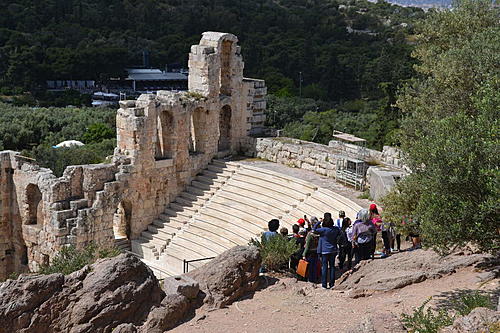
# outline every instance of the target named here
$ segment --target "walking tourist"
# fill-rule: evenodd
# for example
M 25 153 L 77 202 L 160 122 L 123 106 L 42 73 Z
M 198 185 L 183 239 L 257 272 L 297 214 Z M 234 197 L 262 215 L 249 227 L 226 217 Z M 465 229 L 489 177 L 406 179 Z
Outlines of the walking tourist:
M 319 276 L 319 268 L 320 264 L 319 263 L 317 250 L 318 246 L 319 239 L 319 235 L 312 233 L 314 232 L 309 232 L 305 239 L 305 244 L 303 252 L 303 259 L 307 261 L 308 263 L 307 276 L 307 280 L 312 283 L 317 283 Z M 311 218 L 312 223 L 313 218 Z M 315 224 L 318 225 L 319 223 Z
M 295 271 L 297 267 L 300 259 L 302 258 L 305 244 L 305 240 L 306 232 L 304 228 L 300 229 L 298 224 L 294 224 L 292 227 L 293 233 L 292 238 L 291 236 L 290 241 L 292 241 L 296 243 L 299 247 L 297 251 L 291 255 L 290 262 L 290 268 Z
M 355 225 L 362 222 L 360 219 L 360 215 L 361 211 L 359 211 L 356 215 L 356 219 L 353 224 L 349 227 L 347 231 L 348 239 L 353 243 L 353 229 Z M 361 259 L 359 254 L 359 250 L 358 247 L 353 244 L 352 246 L 352 254 L 354 258 L 355 264 L 355 265 L 359 263 Z
M 319 234 L 320 236 L 318 244 L 317 252 L 321 257 L 321 265 L 322 263 L 321 275 L 322 287 L 326 289 L 334 287 L 335 279 L 335 261 L 338 251 L 338 244 L 343 244 L 343 235 L 340 229 L 334 226 L 330 213 L 325 213 L 321 228 L 313 229 L 313 233 Z
M 370 219 L 376 229 L 376 232 L 380 232 L 382 229 L 382 220 L 378 211 L 376 204 L 371 204 L 369 208 L 370 214 Z M 377 233 L 376 233 L 373 238 L 371 246 L 371 257 L 373 260 L 375 254 L 377 237 Z
M 344 265 L 345 260 L 347 256 L 347 268 L 350 269 L 352 268 L 352 260 L 353 256 L 352 245 L 352 230 L 351 221 L 348 217 L 344 218 L 341 230 L 344 236 L 344 241 L 340 249 L 339 254 L 339 267 L 342 271 Z
M 396 251 L 400 252 L 401 250 L 401 235 L 397 229 L 396 227 L 394 228 L 393 229 L 393 235 L 391 243 L 391 251 Z M 395 246 L 396 244 L 396 248 Z
M 375 237 L 376 233 L 376 229 L 372 223 L 370 219 L 370 211 L 364 209 L 359 212 L 359 219 L 361 222 L 355 224 L 353 228 L 353 246 L 358 248 L 359 256 L 360 260 L 365 260 L 370 259 L 372 250 L 372 243 Z

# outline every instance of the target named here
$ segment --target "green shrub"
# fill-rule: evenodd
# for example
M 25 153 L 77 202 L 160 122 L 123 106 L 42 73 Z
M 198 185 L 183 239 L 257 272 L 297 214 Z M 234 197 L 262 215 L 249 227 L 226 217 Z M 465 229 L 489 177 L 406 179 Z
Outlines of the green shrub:
M 86 265 L 94 263 L 97 259 L 116 256 L 121 252 L 115 248 L 100 248 L 94 244 L 91 243 L 81 250 L 78 250 L 73 246 L 63 248 L 56 256 L 50 265 L 44 266 L 40 269 L 39 273 L 44 274 L 62 273 L 62 274 L 66 275 L 81 269 Z
M 453 319 L 445 310 L 435 311 L 429 308 L 425 309 L 425 305 L 432 299 L 430 298 L 426 301 L 411 314 L 410 315 L 402 314 L 402 321 L 407 330 L 411 333 L 437 333 L 440 328 L 447 326 L 452 324 Z
M 475 291 L 470 294 L 466 295 L 462 295 L 459 299 L 453 302 L 453 308 L 460 316 L 464 316 L 469 314 L 474 309 L 478 307 L 483 307 L 487 308 L 494 309 L 493 305 L 489 296 L 482 294 L 477 291 Z
M 482 294 L 478 290 L 466 295 L 462 295 L 451 303 L 451 307 L 447 310 L 443 309 L 436 311 L 429 308 L 425 309 L 425 307 L 431 298 L 426 301 L 410 315 L 402 314 L 402 321 L 404 325 L 410 333 L 437 333 L 439 329 L 452 324 L 456 316 L 466 316 L 474 309 L 478 307 L 484 307 L 494 309 L 494 307 L 488 295 Z M 450 311 L 455 314 L 451 316 Z
M 270 271 L 279 271 L 287 268 L 290 257 L 295 252 L 299 249 L 299 245 L 292 241 L 287 238 L 278 235 L 267 240 L 262 237 L 260 241 L 256 239 L 251 239 L 250 244 L 258 247 L 262 258 L 262 263 L 265 268 Z

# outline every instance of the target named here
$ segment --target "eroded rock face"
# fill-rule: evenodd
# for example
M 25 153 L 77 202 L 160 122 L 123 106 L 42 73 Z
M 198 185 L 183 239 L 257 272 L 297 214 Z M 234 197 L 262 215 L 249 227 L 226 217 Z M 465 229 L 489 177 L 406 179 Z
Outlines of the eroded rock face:
M 421 282 L 425 280 L 437 278 L 453 273 L 456 269 L 473 265 L 478 263 L 484 260 L 486 256 L 481 254 L 463 255 L 450 255 L 443 258 L 433 251 L 429 250 L 416 250 L 418 251 L 399 253 L 383 260 L 379 259 L 363 261 L 357 266 L 352 273 L 345 274 L 339 279 L 336 289 L 341 290 L 350 290 L 349 295 L 352 297 L 358 297 L 367 296 L 379 291 L 387 291 L 402 288 L 408 285 Z
M 90 266 L 66 276 L 59 274 L 21 277 L 17 280 L 10 280 L 0 285 L 0 332 L 109 332 L 121 323 L 139 324 L 143 322 L 152 308 L 160 305 L 165 295 L 153 274 L 140 260 L 129 254 L 123 254 L 117 257 L 102 260 Z
M 223 306 L 242 296 L 247 292 L 255 290 L 261 259 L 256 247 L 239 246 L 227 251 L 210 263 L 194 271 L 189 276 L 185 275 L 164 279 L 164 291 L 151 270 L 142 262 L 131 254 L 122 254 L 116 257 L 102 260 L 66 276 L 61 274 L 43 275 L 28 275 L 0 284 L 0 333 L 24 333 L 81 332 L 160 333 L 174 327 L 200 304 L 199 293 L 201 284 L 205 294 L 204 301 L 215 306 Z
M 257 248 L 252 246 L 236 246 L 220 255 L 207 264 L 187 274 L 187 275 L 200 283 L 200 288 L 205 295 L 204 302 L 214 307 L 222 307 L 231 303 L 248 292 L 253 291 L 258 287 L 257 279 L 259 274 L 259 269 L 261 265 L 261 257 Z
M 440 330 L 440 333 L 465 333 L 500 332 L 500 312 L 491 310 L 486 308 L 475 308 L 469 315 L 457 318 L 452 325 L 444 328 Z

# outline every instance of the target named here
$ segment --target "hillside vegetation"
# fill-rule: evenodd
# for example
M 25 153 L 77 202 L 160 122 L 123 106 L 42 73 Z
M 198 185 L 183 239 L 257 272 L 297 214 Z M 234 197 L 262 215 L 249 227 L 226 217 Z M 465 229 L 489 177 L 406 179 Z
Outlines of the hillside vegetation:
M 212 0 L 140 0 L 136 1 L 120 0 L 49 0 L 42 2 L 23 0 L 14 0 L 5 5 L 5 15 L 0 16 L 0 85 L 0 94 L 19 96 L 5 99 L 17 105 L 45 106 L 90 105 L 88 96 L 79 97 L 71 95 L 51 96 L 44 92 L 45 80 L 81 79 L 105 82 L 108 78 L 122 76 L 127 66 L 142 64 L 142 51 L 150 50 L 152 66 L 162 68 L 168 63 L 177 63 L 186 67 L 190 45 L 197 44 L 203 31 L 219 31 L 230 32 L 238 36 L 245 62 L 245 75 L 265 79 L 271 93 L 279 98 L 270 100 L 270 112 L 275 113 L 278 108 L 290 114 L 289 105 L 296 104 L 300 109 L 292 121 L 300 121 L 308 111 L 319 112 L 335 109 L 338 113 L 334 118 L 330 114 L 308 116 L 304 119 L 305 129 L 294 123 L 287 128 L 288 135 L 321 142 L 328 142 L 333 128 L 366 136 L 371 147 L 379 147 L 394 140 L 385 138 L 398 127 L 399 114 L 391 105 L 396 90 L 401 83 L 412 76 L 411 43 L 413 22 L 426 15 L 421 9 L 398 7 L 382 1 L 376 4 L 363 0 L 258 0 L 254 1 Z M 268 126 L 283 128 L 291 121 L 273 121 L 276 117 L 269 117 Z M 300 97 L 313 100 L 318 106 L 311 109 L 303 107 Z M 387 123 L 386 127 L 367 123 L 367 119 L 373 120 L 374 124 Z M 31 94 L 19 95 L 23 91 Z
M 113 154 L 113 150 L 116 145 L 115 122 L 116 111 L 108 108 L 46 108 L 14 107 L 0 102 L 0 150 L 10 150 L 21 151 L 24 155 L 35 158 L 41 165 L 52 169 L 59 177 L 67 165 L 73 165 L 93 163 L 100 163 L 108 156 Z M 79 140 L 86 144 L 82 147 L 58 148 L 51 147 L 65 140 Z

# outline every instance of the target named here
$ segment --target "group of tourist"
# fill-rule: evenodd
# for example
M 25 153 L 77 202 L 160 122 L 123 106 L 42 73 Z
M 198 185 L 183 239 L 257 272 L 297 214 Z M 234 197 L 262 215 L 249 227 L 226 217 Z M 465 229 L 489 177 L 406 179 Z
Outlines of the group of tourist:
M 337 219 L 333 220 L 331 213 L 325 213 L 322 218 L 303 216 L 292 227 L 292 234 L 289 234 L 287 228 L 281 228 L 278 233 L 279 225 L 279 220 L 275 219 L 268 222 L 269 231 L 263 232 L 263 239 L 268 240 L 272 237 L 279 236 L 286 237 L 300 246 L 299 250 L 290 258 L 290 265 L 292 269 L 296 269 L 301 259 L 307 261 L 307 271 L 305 279 L 316 284 L 320 279 L 322 287 L 328 289 L 333 287 L 335 283 L 335 263 L 338 256 L 338 266 L 339 270 L 350 269 L 361 261 L 374 258 L 376 249 L 377 235 L 380 234 L 383 242 L 383 248 L 380 258 L 388 257 L 393 251 L 400 251 L 401 245 L 401 235 L 396 232 L 393 224 L 384 222 L 379 214 L 378 207 L 372 203 L 368 209 L 363 209 L 358 212 L 354 222 L 341 210 Z

